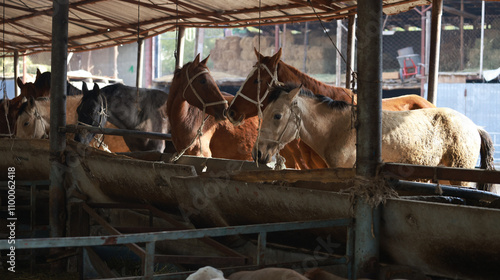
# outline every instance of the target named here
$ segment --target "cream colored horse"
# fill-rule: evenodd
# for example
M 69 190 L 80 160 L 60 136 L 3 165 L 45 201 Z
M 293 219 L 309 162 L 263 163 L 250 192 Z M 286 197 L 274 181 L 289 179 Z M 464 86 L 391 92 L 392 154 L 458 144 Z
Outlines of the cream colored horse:
M 264 111 L 260 139 L 253 149 L 252 156 L 262 163 L 267 163 L 276 152 L 285 144 L 298 137 L 308 145 L 322 157 L 330 168 L 335 167 L 353 167 L 356 159 L 356 131 L 353 124 L 355 112 L 352 106 L 343 101 L 335 101 L 325 97 L 313 95 L 310 91 L 289 86 L 275 88 L 270 96 L 270 103 Z M 493 149 L 491 139 L 486 131 L 478 127 L 469 119 L 460 113 L 448 108 L 432 108 L 408 111 L 382 111 L 382 161 L 387 162 L 393 162 L 432 166 L 444 165 L 450 167 L 474 168 L 480 153 L 483 160 L 480 168 L 487 169 L 493 169 Z

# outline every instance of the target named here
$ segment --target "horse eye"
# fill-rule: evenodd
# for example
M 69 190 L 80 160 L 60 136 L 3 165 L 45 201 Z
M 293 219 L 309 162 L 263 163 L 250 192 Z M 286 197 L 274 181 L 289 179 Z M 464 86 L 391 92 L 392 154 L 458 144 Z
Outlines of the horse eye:
M 280 114 L 275 114 L 274 117 L 275 120 L 280 120 L 282 117 L 282 115 Z
M 258 84 L 259 83 L 259 79 L 255 79 L 254 82 L 254 84 Z
M 24 126 L 28 126 L 29 125 L 29 121 L 28 121 L 24 123 Z
M 204 84 L 208 81 L 205 79 L 201 79 L 200 83 L 203 84 Z

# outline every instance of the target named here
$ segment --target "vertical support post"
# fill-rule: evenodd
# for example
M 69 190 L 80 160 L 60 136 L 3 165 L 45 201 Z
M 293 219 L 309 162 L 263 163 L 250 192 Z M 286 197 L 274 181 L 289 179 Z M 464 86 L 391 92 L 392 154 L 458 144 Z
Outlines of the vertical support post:
M 432 5 L 431 37 L 430 40 L 429 70 L 428 91 L 428 96 L 427 98 L 430 103 L 436 104 L 437 94 L 438 79 L 439 65 L 440 47 L 441 31 L 441 20 L 442 14 L 443 0 L 433 0 Z
M 336 79 L 335 83 L 337 87 L 341 87 L 341 75 L 342 63 L 341 54 L 337 52 L 336 55 Z M 336 44 L 338 48 L 340 52 L 342 49 L 342 20 L 337 20 L 336 40 Z
M 381 105 L 382 95 L 382 0 L 358 0 L 358 25 L 357 29 L 358 47 L 358 68 L 358 89 L 357 122 L 356 175 L 364 180 L 359 182 L 362 184 L 370 184 L 377 174 L 377 168 L 381 161 L 381 139 L 382 131 L 381 127 L 382 117 Z M 365 197 L 357 196 L 355 200 L 355 232 L 354 279 L 373 276 L 378 263 L 379 255 L 379 235 L 380 207 L 374 208 L 367 204 Z
M 54 12 L 52 20 L 52 41 L 51 64 L 52 73 L 51 77 L 50 116 L 50 167 L 49 210 L 50 214 L 49 219 L 51 237 L 61 237 L 65 236 L 66 217 L 66 197 L 63 183 L 64 179 L 65 167 L 64 153 L 66 146 L 66 136 L 65 132 L 59 132 L 57 128 L 66 126 L 67 63 L 68 22 L 69 4 L 69 0 L 53 1 L 53 10 Z M 53 266 L 53 270 L 59 270 L 62 266 L 62 262 Z M 53 249 L 52 252 L 58 252 L 62 249 Z
M 307 73 L 307 58 L 308 40 L 308 22 L 305 22 L 304 35 L 304 41 L 303 45 L 304 49 L 303 69 L 303 72 L 306 73 Z
M 279 49 L 279 25 L 275 25 L 275 53 L 277 53 Z
M 144 274 L 145 279 L 153 279 L 154 271 L 154 266 L 155 246 L 155 241 L 151 241 L 153 242 L 147 242 L 146 244 L 144 260 L 143 268 Z
M 201 59 L 203 56 L 204 38 L 204 28 L 197 28 L 196 31 L 195 48 L 195 52 L 193 57 L 195 57 L 199 54 Z
M 118 50 L 118 46 L 114 46 L 113 49 L 113 78 L 116 79 L 118 78 L 118 57 L 119 53 Z
M 176 69 L 180 69 L 181 68 L 183 64 L 184 48 L 185 27 L 178 27 L 178 34 L 176 50 L 176 54 L 175 59 L 176 57 L 176 63 L 175 65 Z
M 286 42 L 286 35 L 287 27 L 286 29 L 286 24 L 287 23 L 283 24 L 283 31 L 281 41 L 282 52 L 282 56 L 283 58 L 286 50 L 286 48 L 285 50 Z
M 481 12 L 481 29 L 480 50 L 480 62 L 479 71 L 479 75 L 481 78 L 483 73 L 483 69 L 484 49 L 484 39 L 485 11 L 485 1 L 482 1 Z
M 464 17 L 462 13 L 460 16 L 460 28 L 459 26 L 460 34 L 460 50 L 459 48 L 460 56 L 460 70 L 463 70 L 464 68 L 464 25 Z M 463 0 L 461 0 L 460 6 L 460 10 L 463 14 L 464 10 L 464 4 Z
M 345 83 L 345 87 L 347 88 L 351 88 L 352 76 L 352 72 L 354 71 L 355 53 L 355 39 L 356 19 L 356 15 L 352 15 L 348 17 L 348 22 L 347 55 L 346 76 Z
M 142 87 L 143 73 L 142 75 L 143 70 L 144 60 L 143 61 L 144 47 L 144 41 L 142 38 L 137 41 L 138 46 L 137 50 L 137 54 L 136 73 L 136 87 L 138 88 Z
M 15 97 L 19 96 L 19 90 L 17 84 L 19 65 L 19 53 L 16 49 L 16 51 L 14 51 L 14 81 Z
M 262 232 L 258 235 L 257 254 L 257 259 L 256 261 L 258 266 L 266 264 L 265 263 L 265 254 L 267 243 L 267 234 L 266 232 Z
M 153 67 L 153 47 L 152 38 L 148 38 L 144 40 L 144 44 L 143 53 L 144 53 L 143 60 L 143 64 L 140 66 L 145 70 L 141 71 L 145 75 L 144 79 L 144 83 L 141 87 L 143 86 L 148 88 L 151 87 L 152 83 L 153 75 L 152 71 Z

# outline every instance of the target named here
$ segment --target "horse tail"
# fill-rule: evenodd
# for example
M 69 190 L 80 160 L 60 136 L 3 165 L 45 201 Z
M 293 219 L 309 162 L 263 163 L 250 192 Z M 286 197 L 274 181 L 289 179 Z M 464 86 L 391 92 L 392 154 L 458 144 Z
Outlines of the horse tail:
M 480 167 L 482 169 L 491 170 L 495 170 L 494 163 L 494 158 L 493 156 L 494 152 L 494 148 L 492 139 L 488 132 L 483 129 L 478 127 L 478 131 L 480 135 L 481 139 L 481 143 L 480 154 L 481 158 Z M 480 183 L 477 188 L 480 190 L 490 191 L 491 187 L 491 184 Z

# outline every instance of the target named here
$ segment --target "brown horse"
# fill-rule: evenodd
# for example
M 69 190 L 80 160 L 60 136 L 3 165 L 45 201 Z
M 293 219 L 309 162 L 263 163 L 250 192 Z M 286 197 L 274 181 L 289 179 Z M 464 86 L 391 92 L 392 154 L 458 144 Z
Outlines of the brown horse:
M 289 280 L 310 280 L 293 269 L 283 268 L 268 267 L 270 268 L 265 268 L 253 271 L 241 271 L 234 273 L 229 276 L 229 280 Z
M 39 139 L 44 138 L 48 138 L 50 127 L 50 100 L 46 97 L 35 99 L 31 97 L 21 105 L 17 118 L 16 127 L 16 137 L 21 138 L 35 138 Z M 90 144 L 94 147 L 104 150 L 108 149 L 112 152 L 128 152 L 130 151 L 121 136 L 113 136 L 109 135 L 104 137 L 102 141 L 96 139 Z M 66 122 L 69 124 L 76 124 L 77 120 L 77 114 L 76 109 L 80 102 L 83 95 L 78 95 L 76 96 L 68 96 L 66 101 Z M 67 139 L 73 139 L 74 135 L 69 133 L 67 135 Z M 117 128 L 108 123 L 105 127 L 113 128 Z
M 251 150 L 256 140 L 257 135 L 258 117 L 249 118 L 243 125 L 235 126 L 227 121 L 222 113 L 227 106 L 227 102 L 231 102 L 234 96 L 221 93 L 210 74 L 206 65 L 208 57 L 199 63 L 198 55 L 194 61 L 185 65 L 176 71 L 170 87 L 169 98 L 167 102 L 167 112 L 171 128 L 172 141 L 177 151 L 184 154 L 242 160 L 251 160 Z M 290 148 L 286 147 L 282 151 L 286 167 L 299 169 L 305 168 L 300 157 L 295 157 Z M 196 140 L 198 131 L 203 122 L 202 135 Z M 204 117 L 204 112 L 209 115 Z
M 257 124 L 255 119 L 250 120 L 243 126 L 235 127 L 226 120 L 223 113 L 227 107 L 227 101 L 223 98 L 221 93 L 210 73 L 206 65 L 208 57 L 200 62 L 198 55 L 193 62 L 187 63 L 180 69 L 176 69 L 170 88 L 167 104 L 167 113 L 171 128 L 172 141 L 177 151 L 190 155 L 246 160 L 251 160 L 251 150 L 256 138 L 256 132 Z M 202 135 L 197 139 L 197 131 L 202 128 Z M 208 103 L 209 99 L 214 101 Z
M 237 124 L 247 118 L 258 115 L 257 104 L 257 96 L 259 96 L 262 110 L 268 105 L 268 98 L 269 88 L 274 85 L 284 83 L 294 83 L 301 84 L 316 94 L 320 94 L 331 98 L 337 100 L 345 101 L 349 103 L 357 104 L 357 96 L 350 90 L 346 88 L 331 86 L 314 79 L 280 60 L 281 56 L 281 48 L 276 54 L 270 57 L 263 56 L 256 49 L 255 51 L 258 60 L 253 69 L 231 103 L 228 110 L 226 111 L 228 119 L 233 123 Z M 387 110 L 399 111 L 426 108 L 436 108 L 433 104 L 421 97 L 416 95 L 406 95 L 400 97 L 390 98 L 382 100 L 382 109 Z M 295 151 L 295 154 L 299 154 L 311 168 L 324 168 L 327 166 L 320 157 L 306 145 L 300 141 L 295 140 L 289 144 L 295 147 L 299 147 L 300 151 Z M 260 83 L 260 92 L 258 92 L 258 87 Z

